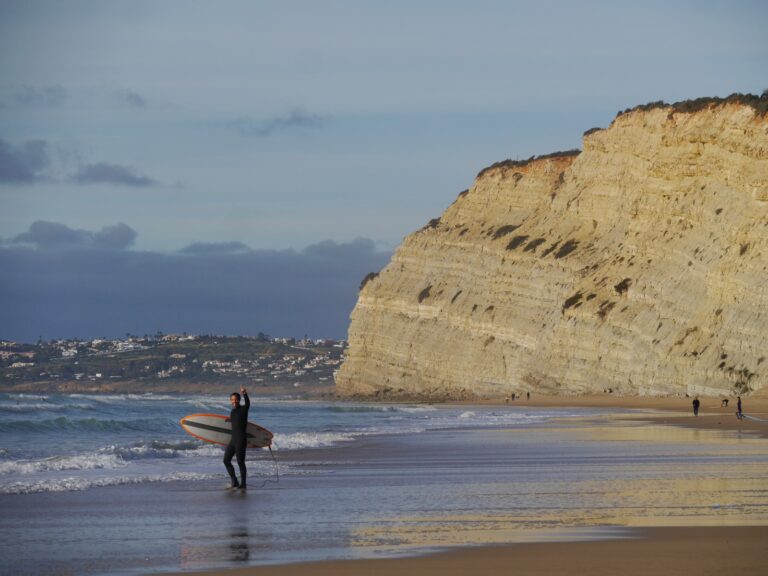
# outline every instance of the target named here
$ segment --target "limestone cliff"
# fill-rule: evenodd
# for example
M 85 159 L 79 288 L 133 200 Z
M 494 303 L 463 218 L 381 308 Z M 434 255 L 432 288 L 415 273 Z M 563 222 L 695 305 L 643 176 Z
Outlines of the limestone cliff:
M 366 280 L 352 315 L 347 358 L 336 378 L 340 394 L 441 398 L 502 395 L 513 392 L 599 393 L 609 388 L 619 394 L 743 393 L 763 388 L 768 380 L 768 117 L 766 96 L 702 100 L 674 105 L 656 103 L 620 113 L 608 129 L 587 131 L 582 150 L 519 162 L 505 161 L 481 171 L 471 189 L 462 193 L 441 217 L 406 238 L 382 272 Z

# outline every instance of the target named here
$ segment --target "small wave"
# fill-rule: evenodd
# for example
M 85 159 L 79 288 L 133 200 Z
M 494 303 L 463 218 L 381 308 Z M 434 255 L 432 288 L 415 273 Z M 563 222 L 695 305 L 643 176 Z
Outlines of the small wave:
M 337 413 L 378 413 L 391 412 L 395 411 L 394 408 L 386 406 L 346 406 L 332 405 L 324 408 L 325 411 Z
M 468 411 L 461 413 L 458 417 L 458 418 L 465 419 L 474 418 L 476 417 L 476 413 L 472 411 Z
M 105 404 L 122 403 L 128 401 L 134 402 L 139 401 L 179 401 L 179 397 L 168 395 L 156 395 L 152 393 L 147 393 L 143 394 L 70 394 L 69 398 L 81 398 Z
M 415 406 L 373 406 L 367 405 L 359 406 L 337 405 L 332 405 L 324 408 L 326 411 L 338 413 L 395 413 L 399 412 L 408 413 L 414 413 L 429 412 L 437 410 L 436 407 L 423 405 Z
M 156 440 L 148 442 L 141 442 L 127 446 L 120 446 L 112 445 L 101 449 L 98 453 L 109 454 L 114 454 L 126 460 L 135 460 L 151 458 L 165 458 L 211 456 L 220 455 L 221 447 L 210 444 L 203 444 L 195 440 L 174 442 Z
M 125 466 L 125 462 L 120 456 L 113 454 L 85 454 L 72 456 L 58 456 L 35 460 L 15 460 L 0 462 L 0 475 L 7 474 L 28 474 L 44 472 L 75 470 L 113 469 Z
M 82 491 L 90 488 L 99 487 L 158 482 L 193 481 L 221 478 L 221 474 L 216 474 L 185 472 L 175 472 L 168 474 L 145 475 L 139 476 L 128 476 L 97 478 L 81 478 L 71 477 L 27 482 L 19 481 L 0 486 L 0 494 L 28 494 L 44 492 L 55 492 Z
M 293 450 L 309 448 L 317 448 L 331 446 L 341 442 L 349 442 L 365 434 L 364 432 L 357 433 L 341 432 L 298 432 L 278 436 L 280 450 Z
M 20 393 L 12 393 L 7 395 L 8 398 L 20 400 L 35 400 L 39 401 L 42 400 L 46 400 L 50 397 L 47 395 L 34 394 Z
M 62 411 L 72 409 L 89 410 L 95 407 L 91 404 L 80 403 L 73 404 L 32 403 L 0 402 L 0 412 L 16 413 L 29 412 L 41 412 Z
M 403 412 L 410 413 L 433 412 L 439 410 L 435 406 L 425 405 L 419 405 L 417 406 L 398 406 L 396 410 Z
M 135 431 L 146 432 L 175 430 L 177 425 L 172 419 L 144 419 L 122 420 L 91 418 L 75 419 L 64 416 L 56 418 L 41 420 L 23 420 L 0 422 L 0 432 L 44 432 L 67 431 Z

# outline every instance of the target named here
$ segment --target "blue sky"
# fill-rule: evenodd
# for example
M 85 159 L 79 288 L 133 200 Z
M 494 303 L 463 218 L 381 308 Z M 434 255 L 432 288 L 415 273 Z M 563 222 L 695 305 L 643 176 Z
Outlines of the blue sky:
M 673 101 L 741 92 L 759 93 L 768 87 L 768 5 L 765 1 L 568 2 L 434 1 L 130 2 L 4 0 L 0 2 L 0 237 L 2 250 L 51 250 L 57 234 L 40 243 L 30 227 L 37 221 L 66 227 L 41 230 L 64 232 L 64 248 L 94 249 L 93 237 L 120 224 L 132 230 L 120 250 L 150 255 L 176 255 L 190 245 L 209 246 L 209 252 L 250 251 L 308 255 L 307 248 L 329 241 L 341 251 L 366 245 L 353 271 L 373 267 L 407 235 L 444 210 L 484 166 L 506 158 L 522 158 L 580 146 L 581 134 L 593 126 L 607 126 L 618 110 L 655 100 Z M 32 277 L 0 282 L 7 298 L 17 298 Z M 358 280 L 353 281 L 347 301 L 354 301 Z M 343 331 L 346 317 L 332 331 Z

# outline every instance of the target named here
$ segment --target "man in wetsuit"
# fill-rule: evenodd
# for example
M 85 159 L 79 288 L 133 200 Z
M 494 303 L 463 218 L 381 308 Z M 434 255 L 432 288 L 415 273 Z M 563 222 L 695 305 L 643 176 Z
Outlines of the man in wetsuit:
M 224 464 L 231 479 L 231 483 L 232 488 L 246 489 L 246 479 L 247 473 L 245 459 L 247 441 L 246 430 L 250 402 L 245 387 L 240 386 L 240 394 L 232 393 L 230 397 L 232 408 L 229 419 L 231 423 L 232 433 L 230 441 L 224 453 Z M 234 468 L 231 463 L 233 456 L 236 456 L 241 478 L 238 483 Z M 241 406 L 241 393 L 245 404 Z

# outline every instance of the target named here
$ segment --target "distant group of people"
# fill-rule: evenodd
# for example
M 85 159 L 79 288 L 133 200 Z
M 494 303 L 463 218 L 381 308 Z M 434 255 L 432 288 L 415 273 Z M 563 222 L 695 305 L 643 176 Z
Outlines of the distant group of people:
M 737 419 L 741 420 L 745 417 L 742 411 L 742 400 L 740 396 L 737 396 L 737 406 L 736 415 Z M 699 411 L 701 403 L 697 395 L 693 400 L 692 403 L 693 412 L 694 416 L 698 416 Z M 724 398 L 721 403 L 721 407 L 727 407 L 729 402 L 729 398 Z
M 510 393 L 512 394 L 506 396 L 505 400 L 508 405 L 510 401 L 514 401 L 520 396 L 516 393 Z M 526 392 L 526 400 L 530 400 L 530 391 Z

